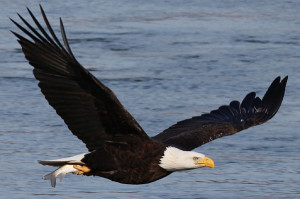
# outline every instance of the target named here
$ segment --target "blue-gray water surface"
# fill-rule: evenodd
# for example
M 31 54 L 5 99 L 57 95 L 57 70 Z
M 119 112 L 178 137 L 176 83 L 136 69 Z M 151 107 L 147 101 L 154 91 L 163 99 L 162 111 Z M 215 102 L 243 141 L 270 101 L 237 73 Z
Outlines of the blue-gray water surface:
M 143 0 L 121 1 L 75 1 L 71 0 L 39 1 L 22 1 L 0 0 L 0 27 L 0 194 L 0 198 L 193 198 L 300 198 L 300 11 L 300 2 L 295 0 L 283 1 L 263 1 L 259 0 L 247 1 L 147 1 Z M 151 137 L 178 121 L 210 111 L 233 100 L 241 100 L 249 91 L 255 91 L 261 97 L 275 76 L 289 76 L 285 99 L 277 115 L 266 124 L 246 130 L 235 135 L 221 138 L 195 149 L 215 160 L 215 169 L 205 168 L 175 173 L 154 183 L 143 185 L 124 185 L 103 178 L 69 175 L 55 188 L 51 187 L 49 181 L 41 180 L 44 174 L 50 172 L 55 168 L 38 165 L 37 160 L 44 159 L 60 158 L 87 152 L 83 143 L 71 134 L 62 120 L 48 104 L 42 95 L 32 74 L 32 68 L 25 59 L 18 43 L 9 30 L 20 32 L 10 21 L 9 17 L 18 20 L 17 12 L 29 20 L 26 5 L 35 13 L 38 19 L 42 19 L 38 6 L 41 2 L 55 31 L 59 32 L 59 16 L 63 19 L 73 52 L 80 62 L 105 84 L 113 90 L 123 104 Z

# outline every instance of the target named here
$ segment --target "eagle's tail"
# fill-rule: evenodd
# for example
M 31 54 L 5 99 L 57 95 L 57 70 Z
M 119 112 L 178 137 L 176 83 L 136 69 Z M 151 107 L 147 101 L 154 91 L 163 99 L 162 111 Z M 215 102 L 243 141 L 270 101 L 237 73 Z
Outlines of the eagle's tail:
M 53 160 L 39 160 L 38 162 L 43 165 L 55 166 L 59 166 L 59 168 L 52 172 L 48 174 L 43 177 L 44 180 L 50 180 L 51 182 L 51 186 L 54 187 L 56 186 L 56 180 L 57 176 L 61 175 L 60 177 L 60 181 L 62 181 L 64 177 L 67 173 L 80 174 L 82 174 L 87 171 L 80 168 L 86 168 L 81 160 L 84 158 L 85 154 L 81 154 L 79 155 L 73 156 L 71 157 Z

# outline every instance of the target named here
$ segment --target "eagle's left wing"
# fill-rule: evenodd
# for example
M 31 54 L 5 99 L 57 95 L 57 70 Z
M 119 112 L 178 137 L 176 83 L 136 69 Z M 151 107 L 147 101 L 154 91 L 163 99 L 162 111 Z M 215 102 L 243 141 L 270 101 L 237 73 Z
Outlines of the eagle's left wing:
M 60 27 L 63 40 L 63 45 L 59 40 L 55 34 L 42 8 L 40 6 L 45 23 L 50 34 L 48 34 L 29 9 L 28 10 L 37 28 L 33 27 L 22 16 L 18 15 L 25 25 L 24 27 L 13 20 L 13 22 L 23 33 L 29 37 L 28 39 L 17 33 L 13 32 L 17 37 L 26 58 L 33 67 L 33 72 L 35 77 L 39 82 L 39 86 L 42 92 L 49 103 L 56 111 L 58 115 L 62 118 L 74 135 L 75 135 L 85 143 L 90 152 L 102 147 L 106 143 L 117 137 L 125 137 L 132 136 L 137 143 L 141 139 L 146 140 L 150 140 L 148 136 L 133 117 L 123 106 L 113 92 L 100 81 L 98 80 L 77 61 L 70 48 L 62 21 L 60 19 Z

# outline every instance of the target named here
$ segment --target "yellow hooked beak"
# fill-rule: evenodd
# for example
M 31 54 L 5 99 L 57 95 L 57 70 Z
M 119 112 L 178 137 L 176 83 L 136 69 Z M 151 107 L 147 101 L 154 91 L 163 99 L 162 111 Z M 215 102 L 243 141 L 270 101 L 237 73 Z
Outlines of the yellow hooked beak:
M 194 164 L 201 166 L 199 167 L 209 167 L 214 168 L 214 161 L 211 159 L 207 157 L 206 157 L 202 160 L 200 160 Z

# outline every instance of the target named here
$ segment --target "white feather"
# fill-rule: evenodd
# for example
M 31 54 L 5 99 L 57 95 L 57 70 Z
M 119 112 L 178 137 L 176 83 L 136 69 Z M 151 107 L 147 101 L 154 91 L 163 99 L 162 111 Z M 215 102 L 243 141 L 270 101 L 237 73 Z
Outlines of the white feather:
M 53 160 L 40 160 L 38 161 L 40 164 L 52 166 L 59 166 L 63 165 L 67 163 L 72 164 L 72 163 L 75 164 L 84 164 L 81 160 L 83 159 L 86 154 L 87 153 L 83 153 L 83 154 L 76 155 L 71 157 L 62 158 Z
M 206 156 L 203 154 L 192 151 L 184 151 L 174 147 L 167 147 L 164 153 L 164 154 L 160 160 L 160 162 L 159 166 L 168 171 L 175 171 L 191 169 L 199 168 L 199 166 L 197 166 L 193 160 L 193 157 L 197 157 L 202 159 Z
M 52 172 L 48 174 L 43 177 L 44 180 L 50 180 L 51 182 L 52 187 L 55 187 L 56 185 L 56 180 L 57 176 L 62 175 L 60 176 L 60 180 L 61 182 L 67 173 L 72 173 L 77 174 L 78 172 L 79 171 L 72 166 L 75 164 L 84 165 L 84 164 L 81 160 L 84 158 L 85 154 L 80 154 L 75 156 L 64 158 L 53 160 L 40 160 L 38 161 L 40 164 L 52 166 L 60 166 L 59 168 Z

